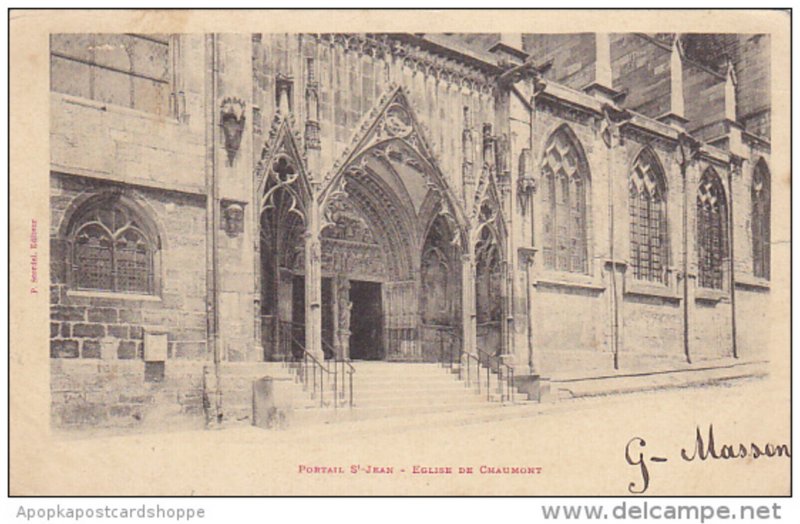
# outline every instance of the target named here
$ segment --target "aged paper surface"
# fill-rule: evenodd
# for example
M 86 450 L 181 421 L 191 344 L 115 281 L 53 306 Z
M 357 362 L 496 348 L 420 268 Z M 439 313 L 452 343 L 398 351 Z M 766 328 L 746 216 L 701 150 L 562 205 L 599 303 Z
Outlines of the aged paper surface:
M 775 11 L 15 11 L 10 18 L 11 216 L 10 493 L 20 495 L 786 495 L 790 493 L 790 327 L 789 14 Z

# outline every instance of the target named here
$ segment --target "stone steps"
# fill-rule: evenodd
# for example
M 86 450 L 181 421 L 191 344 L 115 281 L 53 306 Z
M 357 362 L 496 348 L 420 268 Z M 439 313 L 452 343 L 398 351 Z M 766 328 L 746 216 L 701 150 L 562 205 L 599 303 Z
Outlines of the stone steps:
M 319 383 L 315 391 L 310 383 L 304 386 L 299 380 L 296 368 L 276 363 L 261 363 L 226 365 L 221 372 L 225 419 L 242 423 L 252 418 L 252 383 L 265 376 L 272 377 L 275 397 L 287 412 L 286 418 L 289 424 L 328 424 L 336 422 L 368 420 L 373 418 L 410 417 L 420 414 L 450 414 L 462 411 L 479 411 L 495 408 L 500 404 L 494 379 L 491 401 L 487 399 L 485 379 L 483 374 L 480 395 L 475 382 L 469 387 L 448 369 L 429 363 L 352 362 L 355 369 L 353 377 L 353 406 L 348 405 L 349 381 L 347 376 L 338 375 L 337 385 L 339 394 L 344 386 L 345 396 L 338 395 L 338 404 L 334 406 L 333 379 L 327 376 L 324 386 L 324 403 L 320 405 Z

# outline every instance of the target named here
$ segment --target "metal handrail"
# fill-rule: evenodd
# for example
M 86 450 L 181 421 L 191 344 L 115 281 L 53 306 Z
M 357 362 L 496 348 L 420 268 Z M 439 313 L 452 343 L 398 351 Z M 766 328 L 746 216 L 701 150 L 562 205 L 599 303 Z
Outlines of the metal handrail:
M 304 345 L 292 335 L 292 341 L 300 348 L 303 353 L 303 371 L 301 379 L 306 388 L 308 384 L 308 369 L 309 359 L 311 360 L 313 369 L 312 377 L 313 381 L 312 398 L 316 396 L 317 384 L 317 377 L 316 368 L 319 368 L 319 380 L 320 402 L 320 406 L 324 408 L 324 377 L 323 372 L 329 375 L 334 374 L 334 378 L 337 372 L 336 367 L 332 370 L 322 363 L 306 349 Z M 334 396 L 334 407 L 338 407 L 338 403 Z
M 491 400 L 490 389 L 490 374 L 492 370 L 498 374 L 498 384 L 501 396 L 501 402 L 508 400 L 513 402 L 514 396 L 514 390 L 513 386 L 514 378 L 514 371 L 513 367 L 506 363 L 502 362 L 502 357 L 497 355 L 493 355 L 477 347 L 476 348 L 478 355 L 486 358 L 487 380 L 487 399 Z M 504 394 L 501 382 L 503 379 L 503 370 L 505 369 L 506 390 Z M 493 360 L 496 368 L 492 369 L 492 362 Z
M 439 338 L 439 342 L 440 346 L 439 351 L 439 362 L 441 367 L 446 368 L 450 368 L 452 369 L 456 361 L 456 351 L 454 351 L 455 344 L 450 343 L 449 360 L 445 358 L 446 355 L 444 339 L 449 337 L 450 341 L 460 338 L 451 326 L 443 329 L 437 327 L 437 331 Z
M 349 358 L 338 356 L 334 347 L 323 338 L 322 342 L 334 356 L 334 364 L 335 370 L 339 363 L 341 363 L 343 375 L 346 371 L 348 375 L 349 389 L 349 407 L 352 408 L 354 403 L 353 396 L 353 375 L 356 371 Z M 341 384 L 342 390 L 340 398 L 344 398 L 345 385 L 343 380 Z M 334 379 L 334 390 L 338 392 L 337 378 L 335 374 Z M 348 368 L 345 370 L 345 365 Z
M 480 377 L 479 377 L 481 361 L 477 355 L 466 352 L 462 354 L 466 356 L 466 386 L 468 387 L 471 385 L 470 360 L 475 360 L 476 364 L 476 371 L 478 375 L 477 386 L 477 393 L 480 394 Z

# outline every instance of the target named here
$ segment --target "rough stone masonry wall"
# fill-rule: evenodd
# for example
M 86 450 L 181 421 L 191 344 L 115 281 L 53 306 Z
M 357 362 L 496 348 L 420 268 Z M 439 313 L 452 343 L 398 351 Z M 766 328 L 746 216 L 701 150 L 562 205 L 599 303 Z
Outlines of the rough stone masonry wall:
M 737 75 L 737 118 L 743 122 L 747 131 L 769 139 L 770 135 L 770 35 L 738 35 L 737 44 L 734 50 L 733 57 Z
M 717 138 L 726 131 L 721 124 L 725 117 L 725 78 L 715 74 L 691 62 L 683 62 L 683 73 L 685 116 L 690 122 L 689 126 L 691 134 L 700 140 L 709 140 Z
M 203 420 L 203 362 L 186 361 L 169 365 L 164 379 L 157 382 L 144 382 L 145 364 L 142 360 L 51 359 L 51 424 L 54 428 L 69 429 L 89 426 L 100 427 L 129 427 L 145 425 L 166 429 L 172 426 L 200 426 Z
M 529 54 L 537 58 L 537 63 L 543 63 L 552 59 L 552 66 L 545 74 L 545 78 L 580 91 L 595 80 L 596 46 L 594 33 L 577 33 L 575 34 L 528 34 L 523 36 L 523 49 Z
M 623 104 L 628 108 L 653 118 L 656 118 L 670 111 L 671 79 L 670 60 L 672 52 L 635 33 L 612 34 L 611 43 L 611 54 L 613 85 L 614 89 L 628 93 Z
M 205 222 L 202 198 L 143 189 L 123 188 L 124 194 L 153 213 L 152 219 L 161 226 L 161 288 L 155 296 L 137 298 L 93 292 L 76 293 L 67 286 L 67 255 L 65 239 L 59 237 L 59 229 L 71 204 L 80 196 L 97 193 L 119 185 L 68 175 L 52 174 L 51 179 L 51 294 L 50 356 L 53 361 L 52 393 L 54 419 L 58 424 L 107 423 L 116 417 L 127 420 L 131 415 L 133 399 L 149 399 L 164 386 L 146 384 L 143 359 L 143 335 L 147 331 L 168 333 L 168 360 L 165 365 L 165 376 L 170 377 L 176 390 L 181 389 L 171 369 L 175 361 L 192 360 L 202 363 L 206 358 L 205 274 L 203 262 L 205 255 Z M 196 388 L 197 377 L 184 381 L 187 394 Z M 103 343 L 115 348 L 112 354 L 101 360 Z M 81 361 L 85 364 L 70 364 L 70 360 Z

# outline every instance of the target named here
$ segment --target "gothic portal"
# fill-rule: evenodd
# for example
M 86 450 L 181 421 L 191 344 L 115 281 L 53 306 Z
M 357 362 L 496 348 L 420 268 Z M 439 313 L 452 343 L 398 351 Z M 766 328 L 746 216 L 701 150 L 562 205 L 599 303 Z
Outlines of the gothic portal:
M 318 264 L 320 276 L 320 325 L 322 351 L 326 358 L 338 357 L 371 360 L 432 361 L 459 357 L 463 327 L 462 258 L 464 251 L 463 214 L 432 158 L 403 90 L 393 88 L 376 107 L 374 121 L 355 139 L 353 148 L 316 191 L 302 170 L 289 119 L 277 114 L 272 148 L 264 150 L 260 221 L 261 329 L 265 360 L 301 355 L 306 346 L 307 276 L 309 264 Z M 502 293 L 492 293 L 488 286 L 498 284 L 499 252 L 488 234 L 478 240 L 478 270 L 488 276 L 479 279 L 476 290 L 482 304 L 480 311 L 499 312 Z M 309 260 L 309 223 L 319 222 L 319 260 Z M 500 336 L 491 337 L 494 353 L 499 353 Z M 498 315 L 485 320 L 499 324 Z M 308 220 L 313 206 L 318 216 Z

